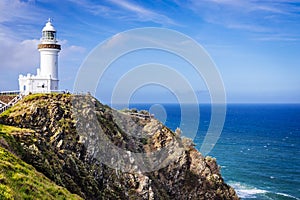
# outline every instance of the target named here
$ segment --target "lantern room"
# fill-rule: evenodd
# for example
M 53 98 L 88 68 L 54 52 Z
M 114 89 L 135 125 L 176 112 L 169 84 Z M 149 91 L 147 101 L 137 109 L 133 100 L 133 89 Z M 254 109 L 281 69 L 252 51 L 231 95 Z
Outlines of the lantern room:
M 56 31 L 54 27 L 51 22 L 51 20 L 49 17 L 48 21 L 45 26 L 42 30 L 42 39 L 41 37 L 42 42 L 47 42 L 54 43 L 58 42 L 56 40 Z

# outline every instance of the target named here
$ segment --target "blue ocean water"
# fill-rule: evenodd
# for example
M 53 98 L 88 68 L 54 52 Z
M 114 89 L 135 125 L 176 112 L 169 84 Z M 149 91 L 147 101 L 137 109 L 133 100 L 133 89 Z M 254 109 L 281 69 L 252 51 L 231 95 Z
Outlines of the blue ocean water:
M 252 199 L 268 200 L 273 199 L 279 200 L 300 199 L 300 105 L 295 105 L 263 104 L 265 105 L 251 104 L 247 105 L 241 104 L 235 104 L 231 105 L 227 105 L 227 110 L 226 119 L 222 133 L 217 143 L 209 155 L 217 158 L 217 162 L 221 167 L 221 172 L 223 177 L 228 184 L 235 188 L 238 194 L 243 200 Z M 180 105 L 170 104 L 160 105 L 156 115 L 159 119 L 162 115 L 163 120 L 167 126 L 174 130 L 180 126 L 181 116 L 180 109 Z M 199 105 L 200 109 L 200 125 L 195 136 L 194 141 L 196 148 L 200 150 L 201 145 L 209 124 L 211 115 L 210 110 L 210 105 Z M 132 108 L 151 110 L 151 104 L 137 104 L 129 106 Z M 191 115 L 189 123 L 196 123 Z M 189 125 L 187 123 L 184 130 L 188 131 Z

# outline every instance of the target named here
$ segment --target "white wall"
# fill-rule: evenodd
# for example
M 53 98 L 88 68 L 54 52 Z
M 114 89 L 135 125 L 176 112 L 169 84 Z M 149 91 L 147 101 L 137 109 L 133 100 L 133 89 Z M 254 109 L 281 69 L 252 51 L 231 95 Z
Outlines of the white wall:
M 40 72 L 41 76 L 43 76 L 48 77 L 50 74 L 52 79 L 58 79 L 58 54 L 59 50 L 55 49 L 39 49 L 40 53 Z

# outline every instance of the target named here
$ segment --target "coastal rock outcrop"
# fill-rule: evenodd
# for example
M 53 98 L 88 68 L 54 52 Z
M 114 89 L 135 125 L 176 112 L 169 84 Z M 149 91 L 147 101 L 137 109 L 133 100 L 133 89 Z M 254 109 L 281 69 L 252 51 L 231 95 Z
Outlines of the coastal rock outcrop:
M 180 130 L 175 133 L 154 118 L 146 114 L 140 115 L 132 115 L 127 112 L 118 111 L 102 104 L 90 95 L 52 94 L 35 94 L 26 97 L 13 107 L 0 115 L 0 124 L 8 125 L 21 128 L 25 128 L 32 131 L 26 133 L 17 131 L 11 134 L 11 139 L 7 138 L 0 145 L 12 152 L 57 184 L 78 195 L 85 199 L 239 199 L 233 188 L 226 184 L 221 176 L 219 168 L 214 158 L 202 156 L 194 147 L 190 140 L 180 138 Z

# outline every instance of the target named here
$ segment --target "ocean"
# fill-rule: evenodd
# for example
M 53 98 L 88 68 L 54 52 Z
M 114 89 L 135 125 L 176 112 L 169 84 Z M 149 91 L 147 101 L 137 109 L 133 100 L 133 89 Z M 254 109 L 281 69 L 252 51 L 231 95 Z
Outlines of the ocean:
M 253 199 L 266 200 L 290 200 L 300 199 L 300 104 L 228 104 L 227 109 L 226 118 L 223 130 L 219 139 L 212 151 L 207 155 L 217 158 L 218 165 L 221 165 L 221 173 L 226 182 L 234 188 L 243 200 Z M 156 112 L 150 104 L 131 104 L 130 108 L 136 108 L 140 110 L 151 110 L 169 127 L 173 130 L 180 126 L 181 115 L 180 112 L 180 105 L 172 104 L 168 104 L 156 106 Z M 194 138 L 194 143 L 199 151 L 204 137 L 207 131 L 211 116 L 209 104 L 199 105 L 200 111 L 200 125 Z M 191 123 L 195 123 L 192 116 L 188 121 Z M 189 125 L 185 125 L 185 131 L 188 132 Z

